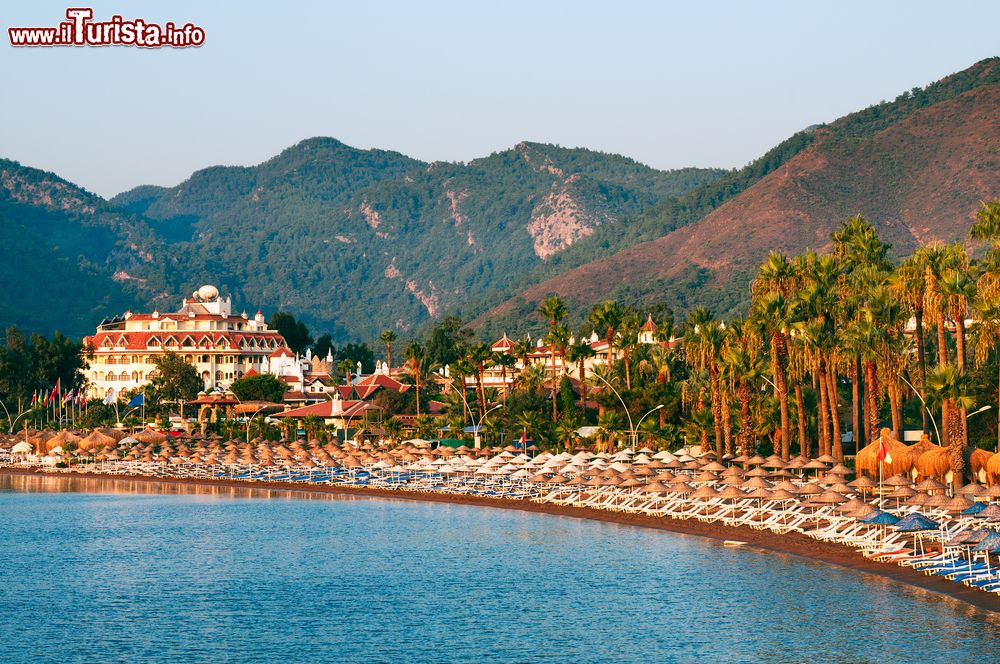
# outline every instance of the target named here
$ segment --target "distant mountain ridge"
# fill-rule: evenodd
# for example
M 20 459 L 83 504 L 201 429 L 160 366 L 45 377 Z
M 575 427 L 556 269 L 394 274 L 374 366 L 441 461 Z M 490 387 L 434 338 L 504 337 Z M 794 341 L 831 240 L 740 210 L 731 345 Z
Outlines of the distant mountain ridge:
M 32 328 L 83 334 L 104 316 L 128 307 L 167 307 L 202 283 L 213 283 L 245 305 L 292 311 L 339 340 L 370 338 L 386 326 L 404 330 L 484 293 L 508 287 L 513 279 L 566 249 L 601 226 L 622 223 L 659 202 L 717 179 L 724 171 L 709 169 L 658 171 L 621 156 L 526 142 L 467 164 L 425 163 L 388 150 L 357 150 L 331 138 L 307 139 L 256 167 L 212 167 L 201 170 L 176 187 L 141 186 L 106 201 L 48 173 L 7 161 L 0 162 L 0 213 L 7 235 L 17 230 L 24 249 L 21 270 L 28 274 L 41 261 L 49 265 L 47 282 L 70 282 L 60 311 L 26 313 L 31 297 L 0 293 L 0 324 L 30 324 Z M 25 233 L 19 222 L 39 216 L 60 218 L 43 234 Z M 100 298 L 82 282 L 99 283 Z
M 748 298 L 748 284 L 756 268 L 771 249 L 793 254 L 808 248 L 827 248 L 830 234 L 845 218 L 860 213 L 873 222 L 898 254 L 908 253 L 921 243 L 965 239 L 980 201 L 1000 195 L 1000 58 L 990 58 L 946 79 L 814 129 L 809 141 L 770 172 L 693 223 L 671 229 L 652 240 L 632 244 L 611 255 L 564 271 L 548 279 L 540 280 L 476 320 L 488 332 L 519 332 L 539 301 L 552 293 L 563 295 L 578 312 L 600 299 L 614 297 L 640 303 L 664 301 L 681 310 L 705 304 L 724 316 L 740 312 Z
M 7 252 L 0 266 L 0 324 L 83 335 L 103 317 L 129 309 L 167 308 L 205 282 L 233 294 L 236 306 L 289 310 L 338 340 L 369 340 L 387 326 L 403 333 L 449 312 L 474 319 L 482 334 L 520 333 L 542 324 L 533 312 L 545 294 L 562 293 L 578 319 L 592 302 L 613 297 L 635 304 L 666 303 L 681 311 L 702 303 L 726 316 L 742 308 L 755 265 L 772 248 L 791 253 L 825 246 L 830 230 L 845 217 L 862 212 L 901 253 L 924 241 L 963 237 L 980 199 L 1000 196 L 999 58 L 991 58 L 921 89 L 797 133 L 742 169 L 655 170 L 623 156 L 528 142 L 467 163 L 423 162 L 389 150 L 358 150 L 332 138 L 307 139 L 254 167 L 206 167 L 175 187 L 141 186 L 107 201 L 50 173 L 0 159 L 0 238 Z

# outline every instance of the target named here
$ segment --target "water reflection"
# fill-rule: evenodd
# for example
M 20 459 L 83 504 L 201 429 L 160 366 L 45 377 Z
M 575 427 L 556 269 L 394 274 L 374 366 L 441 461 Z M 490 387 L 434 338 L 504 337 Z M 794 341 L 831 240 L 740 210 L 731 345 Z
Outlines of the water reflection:
M 34 475 L 0 475 L 0 492 L 45 493 L 92 493 L 126 495 L 189 495 L 230 499 L 316 500 L 324 501 L 335 500 L 359 500 L 363 497 L 332 493 L 205 484 L 156 482 L 127 479 L 89 478 L 74 476 Z

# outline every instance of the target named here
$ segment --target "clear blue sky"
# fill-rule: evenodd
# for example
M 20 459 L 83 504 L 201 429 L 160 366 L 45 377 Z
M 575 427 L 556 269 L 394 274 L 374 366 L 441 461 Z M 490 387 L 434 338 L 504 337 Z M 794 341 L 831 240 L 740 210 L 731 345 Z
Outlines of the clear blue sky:
M 5 93 L 0 112 L 0 155 L 57 173 L 106 197 L 142 183 L 174 185 L 198 168 L 218 164 L 255 164 L 306 137 L 328 134 L 355 146 L 393 149 L 424 160 L 466 161 L 529 140 L 618 152 L 659 168 L 744 165 L 793 132 L 923 85 L 1000 52 L 1000 2 L 541 2 L 211 2 L 93 2 L 97 19 L 116 13 L 161 22 L 193 22 L 205 28 L 208 42 L 200 49 L 147 51 L 133 48 L 12 49 L 6 37 L 7 26 L 56 25 L 68 3 L 37 0 L 0 10 L 3 37 L 0 51 Z

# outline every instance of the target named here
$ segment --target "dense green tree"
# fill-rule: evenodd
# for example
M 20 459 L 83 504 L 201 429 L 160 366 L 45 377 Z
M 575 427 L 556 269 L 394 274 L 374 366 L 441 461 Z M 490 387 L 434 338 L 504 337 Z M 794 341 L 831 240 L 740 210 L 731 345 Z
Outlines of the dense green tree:
M 304 322 L 295 318 L 293 314 L 279 311 L 272 314 L 269 323 L 270 328 L 279 332 L 285 340 L 291 350 L 296 353 L 302 353 L 312 342 L 312 338 L 307 327 Z
M 242 377 L 232 382 L 229 388 L 236 397 L 243 401 L 265 401 L 275 403 L 281 403 L 288 388 L 287 384 L 272 374 L 266 373 Z
M 193 400 L 205 386 L 194 367 L 177 354 L 168 352 L 155 357 L 154 361 L 156 374 L 151 380 L 147 395 L 153 405 L 166 406 L 170 404 L 178 404 L 183 414 L 183 402 Z

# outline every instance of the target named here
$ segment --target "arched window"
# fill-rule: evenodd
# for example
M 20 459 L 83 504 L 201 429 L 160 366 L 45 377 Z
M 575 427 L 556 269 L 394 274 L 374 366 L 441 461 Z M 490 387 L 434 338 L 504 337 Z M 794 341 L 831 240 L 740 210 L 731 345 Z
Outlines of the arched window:
M 117 364 L 117 358 L 113 356 L 108 356 L 106 359 L 106 363 L 111 365 L 116 364 Z
M 133 371 L 132 374 L 132 379 L 133 381 L 137 381 L 140 379 L 140 375 L 138 371 Z
M 115 374 L 112 372 L 108 372 L 106 375 L 105 380 L 108 382 L 112 382 L 116 380 Z
M 118 378 L 122 381 L 128 381 L 129 378 L 128 373 L 123 371 Z
M 216 371 L 215 374 L 215 380 L 222 380 L 223 378 L 223 372 L 221 371 Z

